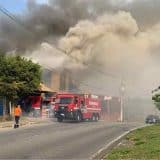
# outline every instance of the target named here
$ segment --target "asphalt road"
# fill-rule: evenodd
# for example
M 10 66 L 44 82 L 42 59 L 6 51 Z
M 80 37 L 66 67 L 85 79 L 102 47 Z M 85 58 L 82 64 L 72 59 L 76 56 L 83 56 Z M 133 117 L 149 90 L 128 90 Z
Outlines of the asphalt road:
M 72 123 L 65 123 L 51 122 L 47 124 L 43 125 L 39 125 L 31 127 L 25 127 L 17 129 L 11 129 L 4 131 L 0 131 L 0 159 L 57 159 L 55 160 L 62 159 L 88 159 L 95 153 L 104 146 L 115 138 L 127 131 L 138 126 L 143 125 L 139 123 L 110 123 L 102 121 L 100 122 L 94 122 Z

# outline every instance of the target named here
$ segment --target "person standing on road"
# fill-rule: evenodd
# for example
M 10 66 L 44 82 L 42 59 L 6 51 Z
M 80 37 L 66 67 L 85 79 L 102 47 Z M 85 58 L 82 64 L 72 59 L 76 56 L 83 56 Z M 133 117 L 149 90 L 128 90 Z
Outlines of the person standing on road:
M 17 105 L 15 108 L 14 112 L 15 122 L 14 128 L 18 128 L 19 126 L 19 122 L 22 112 L 21 107 L 20 109 L 20 105 Z

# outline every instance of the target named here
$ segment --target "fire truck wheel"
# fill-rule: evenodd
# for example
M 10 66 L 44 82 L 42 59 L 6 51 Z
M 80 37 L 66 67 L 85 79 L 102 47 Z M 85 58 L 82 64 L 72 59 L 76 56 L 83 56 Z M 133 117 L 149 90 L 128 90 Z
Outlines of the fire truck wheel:
M 57 118 L 58 123 L 59 122 L 62 122 L 63 120 L 63 118 Z
M 76 121 L 79 122 L 82 120 L 81 115 L 79 112 L 77 112 L 76 117 Z
M 96 121 L 96 117 L 94 113 L 92 116 L 92 121 Z
M 95 117 L 97 123 L 98 120 L 99 122 L 99 116 L 100 115 L 96 114 L 96 119 Z

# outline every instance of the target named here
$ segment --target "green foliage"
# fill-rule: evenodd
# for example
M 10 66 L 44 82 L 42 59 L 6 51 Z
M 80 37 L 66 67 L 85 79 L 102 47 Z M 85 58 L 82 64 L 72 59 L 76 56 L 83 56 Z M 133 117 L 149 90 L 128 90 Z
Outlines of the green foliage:
M 152 99 L 154 102 L 154 103 L 158 110 L 160 110 L 160 94 L 157 94 L 153 95 Z
M 0 55 L 0 94 L 1 96 L 5 96 L 9 99 L 13 101 L 14 100 L 16 100 L 21 97 L 33 92 L 39 88 L 39 86 L 41 79 L 41 69 L 40 65 L 36 64 L 31 61 L 19 56 L 8 56 Z

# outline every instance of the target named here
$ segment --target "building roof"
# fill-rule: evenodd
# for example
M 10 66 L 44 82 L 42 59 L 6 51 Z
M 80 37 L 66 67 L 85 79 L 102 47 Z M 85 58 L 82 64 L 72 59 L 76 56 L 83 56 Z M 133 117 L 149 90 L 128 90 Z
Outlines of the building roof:
M 43 92 L 55 92 L 50 88 L 45 85 L 46 84 L 40 83 L 40 84 L 40 91 Z

